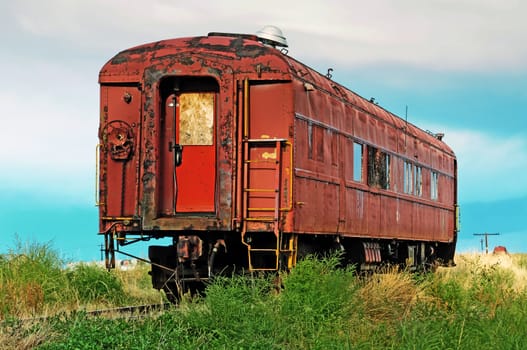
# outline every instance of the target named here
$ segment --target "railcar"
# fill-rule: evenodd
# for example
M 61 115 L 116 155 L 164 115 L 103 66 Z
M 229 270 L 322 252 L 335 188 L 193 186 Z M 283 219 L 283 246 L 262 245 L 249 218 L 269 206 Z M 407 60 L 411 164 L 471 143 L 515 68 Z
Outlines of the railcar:
M 153 286 L 174 295 L 217 274 L 234 271 L 273 271 L 292 268 L 302 255 L 337 249 L 343 251 L 343 259 L 364 269 L 384 263 L 402 264 L 411 268 L 441 264 L 452 264 L 457 236 L 457 166 L 455 154 L 442 140 L 442 135 L 426 132 L 339 84 L 289 56 L 286 51 L 287 41 L 277 27 L 267 26 L 256 35 L 220 33 L 154 42 L 122 51 L 108 61 L 100 71 L 100 116 L 97 177 L 100 234 L 104 236 L 107 268 L 115 267 L 115 252 L 127 254 L 125 247 L 136 242 L 169 237 L 173 244 L 149 246 Z

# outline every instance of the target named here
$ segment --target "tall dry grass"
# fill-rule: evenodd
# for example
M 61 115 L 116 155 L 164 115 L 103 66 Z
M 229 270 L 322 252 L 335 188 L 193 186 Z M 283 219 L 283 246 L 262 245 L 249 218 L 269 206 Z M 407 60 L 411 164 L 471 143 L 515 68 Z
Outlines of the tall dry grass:
M 357 293 L 357 301 L 364 313 L 364 316 L 374 322 L 393 322 L 402 320 L 409 314 L 416 303 L 426 301 L 428 298 L 422 287 L 416 284 L 411 275 L 407 273 L 402 273 L 396 269 L 392 269 L 381 273 L 377 273 L 370 276 L 363 282 Z

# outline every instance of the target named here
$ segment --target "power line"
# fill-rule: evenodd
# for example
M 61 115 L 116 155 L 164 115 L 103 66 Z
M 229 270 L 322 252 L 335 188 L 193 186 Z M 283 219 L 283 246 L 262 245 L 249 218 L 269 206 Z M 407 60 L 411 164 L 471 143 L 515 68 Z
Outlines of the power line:
M 484 236 L 485 244 L 485 251 L 487 255 L 488 253 L 488 236 L 496 236 L 501 234 L 499 233 L 475 233 L 472 235 L 477 236 Z M 483 250 L 483 237 L 481 240 L 482 248 Z

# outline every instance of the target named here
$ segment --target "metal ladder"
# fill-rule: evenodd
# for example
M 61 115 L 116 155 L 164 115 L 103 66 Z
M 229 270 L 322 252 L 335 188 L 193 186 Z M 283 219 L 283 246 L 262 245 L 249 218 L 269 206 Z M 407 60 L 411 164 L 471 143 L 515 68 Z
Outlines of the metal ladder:
M 243 144 L 243 165 L 242 224 L 242 242 L 247 246 L 249 271 L 269 271 L 278 269 L 279 264 L 281 237 L 280 228 L 282 165 L 282 151 L 287 139 L 244 139 Z M 256 172 L 273 173 L 272 187 L 252 187 L 250 180 L 255 178 Z M 265 223 L 272 228 L 266 232 L 253 232 L 250 242 L 245 237 L 250 228 L 251 223 Z M 250 205 L 255 195 L 267 196 L 273 203 L 272 207 L 255 207 Z M 259 147 L 265 147 L 274 151 L 262 154 L 260 159 L 251 159 L 251 151 Z M 271 215 L 253 215 L 257 213 L 267 212 Z

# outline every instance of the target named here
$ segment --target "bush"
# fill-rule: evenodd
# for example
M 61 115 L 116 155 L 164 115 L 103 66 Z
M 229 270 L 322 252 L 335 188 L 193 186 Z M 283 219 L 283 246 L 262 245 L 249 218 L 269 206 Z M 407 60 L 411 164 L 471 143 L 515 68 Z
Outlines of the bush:
M 70 286 L 75 290 L 78 297 L 78 301 L 82 304 L 97 304 L 120 305 L 124 304 L 129 300 L 124 292 L 122 282 L 115 275 L 103 268 L 95 265 L 83 264 L 79 264 L 66 273 Z
M 0 296 L 2 303 L 1 315 L 28 316 L 44 313 L 45 306 L 62 305 L 69 305 L 73 299 L 73 294 L 62 271 L 63 262 L 55 251 L 50 248 L 49 244 L 42 244 L 32 243 L 24 245 L 18 242 L 16 249 L 0 259 Z
M 311 255 L 298 263 L 296 267 L 283 277 L 283 290 L 279 299 L 279 316 L 280 324 L 276 334 L 280 334 L 286 348 L 332 348 L 347 341 L 350 325 L 357 324 L 352 321 L 357 319 L 354 314 L 354 300 L 358 287 L 353 268 L 344 269 L 338 268 L 341 262 L 339 254 L 335 254 L 319 259 Z

